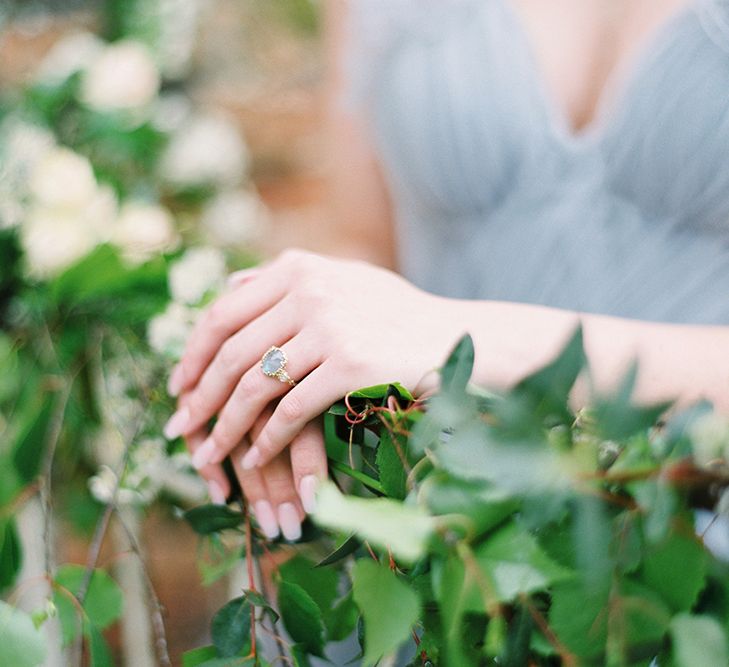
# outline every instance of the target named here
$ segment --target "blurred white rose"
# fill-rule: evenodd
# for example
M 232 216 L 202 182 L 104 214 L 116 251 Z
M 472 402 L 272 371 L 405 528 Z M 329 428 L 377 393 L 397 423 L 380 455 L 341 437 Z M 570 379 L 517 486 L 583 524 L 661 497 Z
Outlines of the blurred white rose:
M 69 35 L 57 41 L 43 59 L 36 73 L 36 78 L 41 84 L 58 85 L 76 72 L 85 69 L 99 57 L 105 48 L 104 42 L 94 34 L 87 32 L 82 32 Z
M 174 301 L 191 305 L 198 305 L 207 293 L 219 289 L 224 285 L 226 277 L 226 264 L 224 255 L 220 250 L 210 247 L 202 247 L 188 250 L 184 255 L 171 266 L 169 273 L 169 283 L 170 291 Z
M 36 209 L 30 213 L 21 230 L 21 242 L 25 252 L 29 273 L 40 278 L 49 277 L 58 273 L 91 251 L 96 244 L 95 236 L 78 224 L 75 216 L 62 212 L 44 209 Z
M 125 258 L 132 263 L 142 263 L 159 253 L 175 249 L 180 240 L 175 228 L 171 213 L 163 206 L 138 202 L 130 202 L 123 205 L 112 234 L 112 241 L 122 249 Z
M 0 228 L 17 227 L 25 216 L 27 201 L 29 179 L 37 164 L 55 145 L 55 138 L 46 128 L 30 123 L 16 116 L 9 116 L 0 125 Z
M 247 148 L 235 125 L 225 118 L 217 115 L 204 115 L 193 118 L 174 134 L 161 159 L 160 166 L 161 178 L 178 187 L 187 187 L 203 185 L 234 186 L 241 181 L 247 168 L 248 158 Z
M 711 412 L 700 417 L 690 426 L 689 433 L 692 441 L 694 458 L 698 466 L 704 467 L 722 457 L 729 462 L 729 419 L 715 412 Z
M 147 330 L 147 339 L 150 346 L 157 353 L 177 360 L 181 357 L 185 344 L 194 324 L 196 316 L 196 311 L 184 305 L 174 302 L 169 304 L 164 312 L 156 316 L 149 322 Z
M 30 177 L 30 192 L 36 203 L 47 206 L 66 208 L 76 208 L 84 206 L 92 200 L 98 190 L 92 167 L 88 159 L 65 147 L 55 147 L 46 153 L 37 163 Z
M 41 208 L 36 208 L 31 211 L 21 227 L 21 242 L 26 257 L 28 272 L 35 277 L 46 278 L 54 276 L 90 252 L 99 242 L 98 236 L 94 231 L 79 223 L 78 217 L 73 213 L 66 211 Z
M 81 99 L 91 108 L 101 111 L 134 110 L 144 107 L 151 103 L 158 93 L 160 85 L 160 75 L 152 56 L 147 48 L 141 43 L 130 40 L 123 40 L 107 46 L 99 56 L 83 73 L 81 88 Z
M 268 221 L 268 212 L 265 206 L 255 192 L 245 190 L 226 191 L 219 194 L 205 206 L 202 214 L 201 223 L 213 242 L 221 246 L 241 246 L 254 242 L 262 237 Z

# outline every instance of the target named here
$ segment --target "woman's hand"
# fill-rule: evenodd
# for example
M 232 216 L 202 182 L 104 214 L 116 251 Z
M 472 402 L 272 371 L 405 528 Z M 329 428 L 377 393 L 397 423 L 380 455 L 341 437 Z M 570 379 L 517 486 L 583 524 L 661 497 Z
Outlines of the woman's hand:
M 248 470 L 241 469 L 241 459 L 249 447 L 249 440 L 257 437 L 273 411 L 270 406 L 259 417 L 250 432 L 232 453 L 233 465 L 245 497 L 257 521 L 259 528 L 268 539 L 276 539 L 280 531 L 287 540 L 297 540 L 301 535 L 301 523 L 305 512 L 310 512 L 314 509 L 316 485 L 326 474 L 326 458 L 320 425 L 311 421 L 292 442 L 288 450 L 281 453 L 265 466 Z M 200 469 L 200 475 L 207 481 L 211 500 L 218 504 L 223 504 L 231 491 L 227 478 L 220 464 L 207 464 Z M 186 437 L 187 446 L 193 456 L 206 439 L 207 432 L 202 429 Z
M 165 429 L 169 438 L 196 432 L 214 415 L 219 415 L 211 433 L 195 452 L 193 462 L 198 469 L 221 461 L 236 448 L 270 403 L 279 403 L 240 462 L 243 471 L 267 465 L 313 421 L 350 390 L 397 380 L 416 390 L 426 374 L 440 365 L 463 329 L 448 307 L 449 300 L 425 293 L 392 272 L 360 262 L 337 260 L 300 251 L 287 251 L 268 265 L 240 275 L 240 285 L 217 300 L 201 318 L 190 337 L 182 360 L 169 381 L 171 393 L 185 396 Z M 296 387 L 264 374 L 259 362 L 270 346 L 281 347 L 289 360 L 284 370 L 297 382 Z

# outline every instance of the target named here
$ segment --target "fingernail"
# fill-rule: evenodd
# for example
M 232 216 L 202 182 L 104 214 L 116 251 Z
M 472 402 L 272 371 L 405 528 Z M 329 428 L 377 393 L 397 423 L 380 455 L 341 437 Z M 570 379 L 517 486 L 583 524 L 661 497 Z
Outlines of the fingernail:
M 252 447 L 243 457 L 241 461 L 241 467 L 245 470 L 249 470 L 254 468 L 259 465 L 261 460 L 261 456 L 260 452 L 256 447 Z
M 221 486 L 219 483 L 211 479 L 208 483 L 208 488 L 209 496 L 213 504 L 224 505 L 226 500 L 225 495 Z
M 184 371 L 181 362 L 174 367 L 169 378 L 167 388 L 169 395 L 174 397 L 178 396 L 182 388 L 184 377 Z
M 268 501 L 262 500 L 254 503 L 254 509 L 255 517 L 261 529 L 266 537 L 270 539 L 275 539 L 279 534 L 279 527 L 271 504 Z
M 227 286 L 232 289 L 237 287 L 260 272 L 260 268 L 254 267 L 252 268 L 246 269 L 234 272 L 229 275 L 227 279 Z
M 301 526 L 298 515 L 297 509 L 293 503 L 288 502 L 280 505 L 278 509 L 278 518 L 282 533 L 287 540 L 292 541 L 298 540 L 301 536 Z
M 212 455 L 216 448 L 215 441 L 209 437 L 196 449 L 192 456 L 191 461 L 194 468 L 199 470 L 210 462 Z
M 164 427 L 163 432 L 164 436 L 169 440 L 172 440 L 180 436 L 187 428 L 190 418 L 189 408 L 184 407 L 173 414 Z
M 318 485 L 318 479 L 313 475 L 307 475 L 301 479 L 299 487 L 299 494 L 305 513 L 310 514 L 316 510 L 316 489 Z

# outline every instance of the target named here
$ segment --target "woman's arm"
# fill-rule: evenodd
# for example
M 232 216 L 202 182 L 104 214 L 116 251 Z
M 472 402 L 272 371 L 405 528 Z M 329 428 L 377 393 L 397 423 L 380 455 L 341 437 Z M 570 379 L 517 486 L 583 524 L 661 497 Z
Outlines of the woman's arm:
M 325 88 L 325 123 L 329 214 L 332 218 L 332 227 L 335 231 L 331 252 L 338 255 L 361 259 L 393 269 L 396 257 L 391 204 L 386 184 L 368 134 L 366 124 L 348 99 L 345 65 L 347 3 L 342 0 L 327 0 L 325 18 L 325 41 L 327 56 L 327 78 Z
M 720 410 L 729 413 L 729 326 L 665 324 L 575 312 L 517 303 L 443 300 L 444 308 L 453 308 L 453 314 L 474 337 L 476 352 L 475 380 L 487 385 L 503 387 L 510 386 L 554 357 L 578 324 L 582 323 L 586 351 L 596 389 L 603 392 L 615 387 L 632 362 L 637 360 L 640 365 L 635 398 L 640 402 L 649 403 L 673 399 L 685 404 L 704 398 L 711 401 Z M 583 403 L 587 400 L 586 387 L 581 385 L 576 388 L 575 402 Z

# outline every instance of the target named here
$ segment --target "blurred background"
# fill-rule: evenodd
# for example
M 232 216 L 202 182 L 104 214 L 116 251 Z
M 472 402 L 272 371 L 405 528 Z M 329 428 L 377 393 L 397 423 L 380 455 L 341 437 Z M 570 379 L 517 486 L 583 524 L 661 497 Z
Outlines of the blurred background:
M 120 356 L 110 349 L 128 341 L 146 376 L 164 373 L 180 350 L 179 320 L 204 303 L 222 269 L 216 253 L 224 252 L 229 270 L 250 263 L 291 244 L 313 249 L 332 248 L 324 210 L 324 181 L 321 18 L 318 0 L 1 0 L 0 13 L 0 250 L 0 368 L 7 374 L 0 398 L 0 453 L 23 447 L 23 433 L 44 428 L 45 405 L 21 393 L 27 359 L 46 358 L 33 346 L 39 330 L 49 332 L 50 349 L 62 357 L 38 368 L 38 382 L 47 396 L 64 395 L 54 460 L 53 563 L 85 563 L 106 502 L 117 501 L 148 560 L 149 574 L 162 604 L 171 661 L 180 665 L 182 652 L 208 643 L 210 617 L 240 587 L 229 545 L 212 545 L 220 552 L 201 568 L 201 551 L 212 548 L 179 519 L 179 510 L 201 502 L 204 495 L 178 450 L 159 442 L 160 423 L 169 408 L 152 380 L 141 390 L 159 409 L 145 412 L 147 440 L 124 435 L 124 426 L 110 429 L 105 413 L 119 379 L 112 368 Z M 112 292 L 100 294 L 83 315 L 58 300 L 64 279 L 76 292 L 95 293 L 99 271 L 110 262 L 94 253 L 109 243 L 124 260 L 124 281 L 140 286 L 137 267 L 154 267 L 154 256 L 164 253 L 213 277 L 203 285 L 176 282 L 168 260 L 158 277 L 169 282 L 172 304 L 156 319 L 170 297 L 162 285 L 157 304 L 126 332 L 106 309 Z M 0 553 L 18 531 L 23 570 L 0 572 L 0 594 L 33 612 L 44 602 L 43 592 L 35 597 L 25 583 L 43 575 L 44 525 L 43 503 L 33 505 L 32 474 L 19 496 L 30 503 L 11 505 L 12 524 L 0 525 Z M 113 526 L 102 542 L 97 565 L 110 570 L 128 596 L 144 596 L 143 573 L 131 565 L 129 536 Z M 144 653 L 131 657 L 136 629 L 111 622 L 104 632 L 114 663 L 143 665 Z M 90 357 L 102 348 L 108 376 L 96 386 Z M 82 205 L 95 218 L 90 222 L 70 210 L 90 187 L 94 205 Z M 87 394 L 73 403 L 80 377 L 102 408 L 94 413 Z M 142 415 L 139 396 L 124 389 L 124 409 Z M 114 473 L 114 464 L 130 454 L 135 475 Z M 38 459 L 48 444 L 44 434 L 33 455 Z M 109 442 L 123 441 L 115 456 L 111 456 Z M 109 225 L 98 233 L 99 220 L 107 216 Z M 145 325 L 152 361 L 142 339 Z M 137 635 L 143 645 L 150 628 Z M 33 415 L 26 425 L 16 416 Z M 59 386 L 49 387 L 48 377 L 56 378 Z M 86 274 L 74 269 L 80 260 Z

